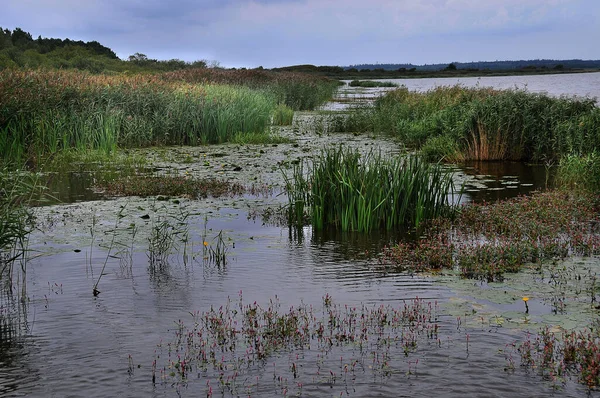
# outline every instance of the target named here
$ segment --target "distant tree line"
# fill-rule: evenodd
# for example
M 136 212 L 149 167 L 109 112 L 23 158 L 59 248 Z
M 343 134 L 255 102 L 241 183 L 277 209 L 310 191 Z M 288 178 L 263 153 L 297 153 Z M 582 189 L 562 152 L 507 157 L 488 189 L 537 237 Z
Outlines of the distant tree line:
M 600 68 L 600 60 L 585 60 L 577 59 L 563 60 L 541 59 L 533 60 L 486 61 L 468 62 L 453 62 L 449 64 L 426 64 L 422 65 L 406 64 L 361 64 L 345 66 L 343 70 L 366 70 L 373 71 L 377 70 L 390 71 L 433 71 L 462 69 L 469 70 L 479 70 L 502 71 L 522 69 L 593 69 Z
M 11 67 L 75 69 L 88 70 L 95 73 L 112 71 L 116 72 L 163 71 L 170 71 L 190 68 L 207 67 L 207 61 L 202 60 L 191 62 L 175 59 L 163 61 L 149 58 L 144 54 L 136 53 L 125 60 L 119 59 L 114 51 L 96 41 L 85 42 L 67 39 L 47 38 L 39 37 L 35 40 L 31 34 L 18 27 L 12 30 L 0 28 L 0 70 Z M 218 66 L 217 63 L 210 66 Z

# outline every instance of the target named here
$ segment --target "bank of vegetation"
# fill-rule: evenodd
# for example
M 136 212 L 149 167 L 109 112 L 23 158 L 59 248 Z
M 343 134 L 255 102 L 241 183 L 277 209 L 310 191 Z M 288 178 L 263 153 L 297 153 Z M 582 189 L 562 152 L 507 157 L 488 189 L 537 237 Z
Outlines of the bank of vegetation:
M 407 147 L 420 150 L 429 160 L 455 162 L 465 160 L 507 160 L 531 162 L 557 162 L 567 154 L 588 154 L 600 148 L 600 110 L 593 99 L 581 98 L 555 98 L 522 90 L 497 90 L 489 88 L 468 88 L 459 86 L 439 87 L 424 93 L 410 91 L 404 87 L 392 91 L 377 99 L 373 107 L 365 107 L 334 119 L 334 130 L 348 132 L 369 132 L 394 136 Z

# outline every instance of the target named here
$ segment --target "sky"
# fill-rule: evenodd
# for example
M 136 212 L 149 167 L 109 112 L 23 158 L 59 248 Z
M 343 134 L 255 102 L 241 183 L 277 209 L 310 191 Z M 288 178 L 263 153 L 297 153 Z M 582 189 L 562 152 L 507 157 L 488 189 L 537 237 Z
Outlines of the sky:
M 163 0 L 2 0 L 0 7 L 0 27 L 11 29 L 18 27 L 31 33 L 35 39 L 39 36 L 88 41 L 95 40 L 112 49 L 123 59 L 137 52 L 154 59 L 212 60 L 225 67 L 273 67 L 303 64 L 345 66 L 366 63 L 403 63 L 422 64 L 479 61 L 534 59 L 600 59 L 600 0 Z

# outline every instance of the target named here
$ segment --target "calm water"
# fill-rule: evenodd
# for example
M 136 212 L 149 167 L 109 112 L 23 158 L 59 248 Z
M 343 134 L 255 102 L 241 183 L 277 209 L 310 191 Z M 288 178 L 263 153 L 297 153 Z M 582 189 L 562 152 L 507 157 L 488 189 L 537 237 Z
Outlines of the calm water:
M 555 393 L 550 382 L 517 366 L 516 372 L 506 372 L 505 347 L 527 335 L 523 328 L 494 327 L 487 323 L 463 328 L 455 315 L 447 314 L 445 305 L 463 299 L 480 306 L 491 305 L 487 301 L 462 296 L 438 278 L 390 272 L 380 265 L 376 254 L 394 238 L 382 236 L 348 235 L 324 236 L 306 228 L 299 231 L 265 225 L 257 218 L 248 217 L 248 207 L 231 208 L 218 201 L 162 203 L 139 199 L 84 202 L 96 196 L 85 191 L 91 177 L 84 174 L 56 178 L 55 193 L 79 203 L 40 208 L 40 227 L 32 236 L 30 247 L 35 256 L 28 265 L 27 303 L 4 298 L 0 318 L 11 321 L 19 335 L 0 340 L 0 396 L 55 397 L 150 397 L 205 397 L 213 386 L 213 396 L 237 396 L 374 397 L 419 396 L 515 397 L 588 396 L 587 390 L 571 382 Z M 341 305 L 374 307 L 382 304 L 400 307 L 416 297 L 438 304 L 439 340 L 419 336 L 417 350 L 406 356 L 401 346 L 392 344 L 388 350 L 389 372 L 382 374 L 374 370 L 382 349 L 373 335 L 368 352 L 360 354 L 352 344 L 335 346 L 325 355 L 314 348 L 287 347 L 273 353 L 263 362 L 242 371 L 235 395 L 218 389 L 219 370 L 193 371 L 186 385 L 174 384 L 170 378 L 160 378 L 160 368 L 167 366 L 168 346 L 175 347 L 178 320 L 192 327 L 191 312 L 215 309 L 239 297 L 241 290 L 245 304 L 256 302 L 265 308 L 276 295 L 284 311 L 293 306 L 312 305 L 320 315 L 326 293 Z M 200 253 L 203 240 L 211 241 L 222 230 L 228 250 L 228 264 L 220 267 L 203 259 L 202 253 L 185 261 L 180 251 L 170 258 L 170 264 L 153 271 L 147 257 L 150 233 L 160 220 L 175 220 L 183 214 L 187 217 L 179 227 L 188 231 L 193 252 Z M 474 200 L 491 199 L 544 185 L 547 170 L 506 163 L 469 164 L 462 173 L 472 175 L 466 195 Z M 545 90 L 556 90 L 555 79 L 582 79 L 588 82 L 571 82 L 573 87 L 593 87 L 587 79 L 600 79 L 600 74 L 539 76 L 550 84 Z M 356 361 L 362 365 L 352 380 L 343 380 L 343 364 Z M 405 81 L 427 90 L 428 79 Z M 298 363 L 301 369 L 298 379 L 293 378 L 291 363 Z M 157 383 L 152 383 L 152 363 L 157 358 Z M 91 295 L 105 263 L 97 297 Z M 528 89 L 533 89 L 538 77 L 529 77 Z M 587 95 L 576 91 L 557 94 Z M 334 383 L 328 375 L 338 375 Z
M 424 92 L 440 86 L 453 86 L 458 84 L 467 87 L 491 87 L 499 89 L 524 89 L 531 92 L 547 94 L 553 96 L 575 96 L 593 98 L 600 98 L 600 72 L 592 73 L 522 76 L 478 77 L 446 78 L 400 79 L 383 79 L 379 81 L 388 81 L 405 86 L 411 91 Z M 339 97 L 343 100 L 371 100 L 394 88 L 352 88 L 347 86 L 342 88 L 339 93 Z M 348 105 L 346 101 L 339 102 L 333 101 L 325 109 L 345 109 Z

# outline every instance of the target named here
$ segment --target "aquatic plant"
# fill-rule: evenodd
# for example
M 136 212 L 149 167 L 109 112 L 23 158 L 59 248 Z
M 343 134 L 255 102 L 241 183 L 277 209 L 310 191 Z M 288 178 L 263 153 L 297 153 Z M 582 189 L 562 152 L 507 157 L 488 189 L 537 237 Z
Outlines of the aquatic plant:
M 590 194 L 572 194 L 556 190 L 534 194 L 494 203 L 470 204 L 463 207 L 454 222 L 446 220 L 430 222 L 420 239 L 415 242 L 402 242 L 385 251 L 384 260 L 404 269 L 420 270 L 450 268 L 458 268 L 463 276 L 490 281 L 501 280 L 505 272 L 518 272 L 525 264 L 540 262 L 547 259 L 564 258 L 571 255 L 588 256 L 600 253 L 600 235 L 594 226 L 597 219 L 596 206 L 597 198 Z
M 578 382 L 586 386 L 590 389 L 594 389 L 600 386 L 600 331 L 597 320 L 591 327 L 578 331 L 563 331 L 559 333 L 553 332 L 547 327 L 541 330 L 533 341 L 530 334 L 524 341 L 513 343 L 507 350 L 518 353 L 521 359 L 521 366 L 535 371 L 543 377 L 553 382 L 555 386 L 563 385 L 568 378 L 576 378 Z
M 264 307 L 257 303 L 245 304 L 241 292 L 238 300 L 229 299 L 221 306 L 202 312 L 193 312 L 187 324 L 180 320 L 175 323 L 172 339 L 159 345 L 152 366 L 152 381 L 180 387 L 198 380 L 206 389 L 207 397 L 216 394 L 237 396 L 241 394 L 261 396 L 272 389 L 284 395 L 302 392 L 302 384 L 309 382 L 333 387 L 337 383 L 343 388 L 352 389 L 361 374 L 384 379 L 403 373 L 398 370 L 407 368 L 402 360 L 411 356 L 423 341 L 431 340 L 437 347 L 441 345 L 437 303 L 428 302 L 417 298 L 396 305 L 353 306 L 337 304 L 328 293 L 322 299 L 322 309 L 303 304 L 283 310 L 277 296 Z M 408 362 L 407 378 L 415 373 L 418 360 Z M 315 366 L 307 366 L 309 361 L 315 361 Z M 272 374 L 268 368 L 272 365 L 267 361 L 273 361 Z
M 451 215 L 455 208 L 451 200 L 454 187 L 451 175 L 438 166 L 429 164 L 418 157 L 384 157 L 379 153 L 371 152 L 362 156 L 358 151 L 341 147 L 325 149 L 310 165 L 300 164 L 294 166 L 291 176 L 285 176 L 289 207 L 290 223 L 302 223 L 306 212 L 316 230 L 331 227 L 345 231 L 358 231 L 367 232 L 374 229 L 394 229 L 402 226 L 417 227 L 425 220 L 438 217 Z M 305 167 L 309 169 L 305 175 Z
M 133 175 L 122 177 L 109 181 L 101 182 L 101 186 L 107 194 L 121 196 L 139 196 L 143 197 L 154 196 L 201 198 L 205 198 L 209 196 L 215 197 L 240 195 L 245 192 L 244 187 L 236 183 L 232 183 L 215 179 L 195 179 L 188 176 L 171 175 L 155 176 L 151 176 L 140 174 Z

